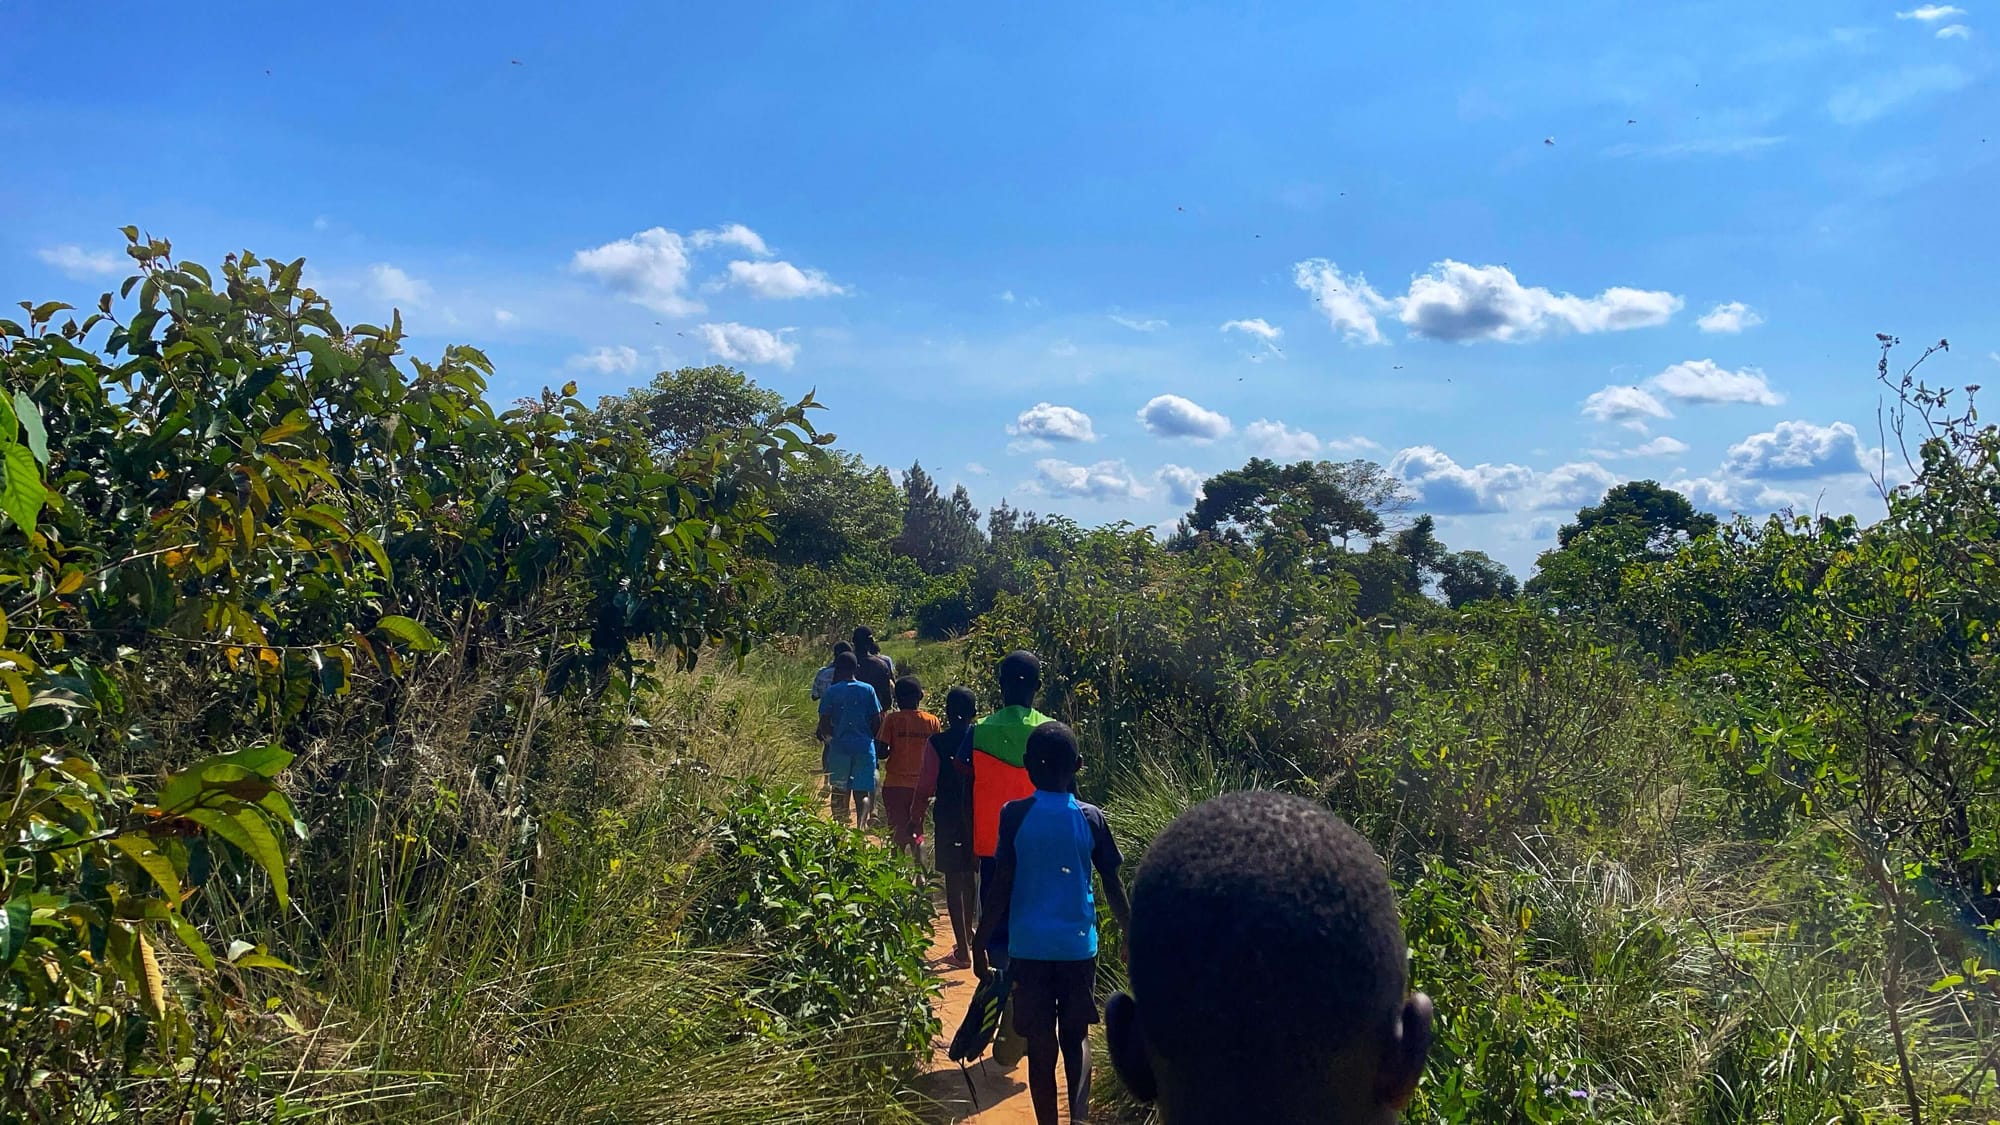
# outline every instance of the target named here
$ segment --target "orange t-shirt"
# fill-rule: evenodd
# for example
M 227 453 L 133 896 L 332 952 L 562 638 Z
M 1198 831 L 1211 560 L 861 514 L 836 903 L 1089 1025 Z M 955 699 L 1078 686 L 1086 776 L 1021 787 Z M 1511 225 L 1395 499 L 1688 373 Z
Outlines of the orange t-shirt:
M 915 788 L 919 779 L 929 738 L 941 732 L 942 726 L 938 717 L 924 710 L 896 710 L 884 718 L 877 738 L 888 746 L 882 786 Z

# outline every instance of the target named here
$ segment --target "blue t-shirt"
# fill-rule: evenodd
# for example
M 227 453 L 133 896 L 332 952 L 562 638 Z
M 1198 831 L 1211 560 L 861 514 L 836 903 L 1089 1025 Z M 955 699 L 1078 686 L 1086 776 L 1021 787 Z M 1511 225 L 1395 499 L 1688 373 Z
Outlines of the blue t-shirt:
M 1066 793 L 1039 790 L 1031 797 L 1009 803 L 1001 810 L 997 867 L 1012 870 L 1012 889 L 1007 917 L 1008 957 L 1033 960 L 1070 961 L 1093 958 L 1098 950 L 1093 870 L 1109 881 L 1123 861 L 1102 811 Z
M 856 680 L 832 683 L 820 698 L 818 713 L 831 718 L 828 750 L 836 752 L 874 752 L 873 730 L 874 720 L 881 710 L 875 691 L 870 685 Z

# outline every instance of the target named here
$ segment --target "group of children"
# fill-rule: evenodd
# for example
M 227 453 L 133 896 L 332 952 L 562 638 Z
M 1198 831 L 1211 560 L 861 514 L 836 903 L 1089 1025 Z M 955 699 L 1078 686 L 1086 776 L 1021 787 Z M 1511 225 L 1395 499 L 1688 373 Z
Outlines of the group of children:
M 1408 989 L 1407 950 L 1386 871 L 1367 841 L 1323 806 L 1270 791 L 1229 794 L 1193 807 L 1153 840 L 1127 898 L 1119 872 L 1123 860 L 1104 813 L 1075 795 L 1083 759 L 1071 728 L 1034 710 L 1041 665 L 1032 653 L 1014 652 L 998 665 L 1002 708 L 979 720 L 971 691 L 952 688 L 942 721 L 922 708 L 922 685 L 894 671 L 862 628 L 815 682 L 835 819 L 867 824 L 882 760 L 881 797 L 895 846 L 918 855 L 927 812 L 956 944 L 947 962 L 1011 981 L 1015 1026 L 1027 1043 L 1028 1085 L 1039 1125 L 1057 1123 L 1056 1063 L 1063 1062 L 1073 1123 L 1087 1120 L 1091 1071 L 1088 1027 L 1096 1022 L 1097 882 L 1125 940 L 1130 992 L 1111 995 L 1102 1013 L 1111 1061 L 1129 1092 L 1156 1105 L 1164 1125 L 1394 1121 L 1412 1098 L 1432 1040 L 1431 1000 Z

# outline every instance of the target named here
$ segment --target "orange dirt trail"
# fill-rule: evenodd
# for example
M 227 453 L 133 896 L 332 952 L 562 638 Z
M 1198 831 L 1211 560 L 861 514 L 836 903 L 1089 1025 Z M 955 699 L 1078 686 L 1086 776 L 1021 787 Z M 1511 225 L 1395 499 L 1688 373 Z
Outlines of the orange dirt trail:
M 935 971 L 943 985 L 941 994 L 933 1003 L 933 1009 L 943 1026 L 926 1073 L 916 1081 L 917 1092 L 932 1103 L 922 1111 L 927 1122 L 978 1125 L 1035 1125 L 1035 1117 L 1026 1083 L 1026 1061 L 1009 1071 L 1002 1071 L 990 1058 L 969 1067 L 978 1108 L 968 1098 L 966 1084 L 957 1064 L 947 1058 L 948 1043 L 963 1019 L 977 982 L 972 971 L 951 969 L 941 961 L 951 950 L 953 939 L 949 920 L 941 905 L 934 929 L 932 953 Z M 1059 1091 L 1060 1120 L 1068 1122 L 1066 1093 Z

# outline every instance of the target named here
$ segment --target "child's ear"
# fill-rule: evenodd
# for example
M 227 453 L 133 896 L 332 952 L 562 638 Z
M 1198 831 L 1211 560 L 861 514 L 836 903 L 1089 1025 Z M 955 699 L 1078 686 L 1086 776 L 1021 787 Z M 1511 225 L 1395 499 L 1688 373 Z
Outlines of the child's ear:
M 1433 1003 L 1424 992 L 1413 992 L 1406 1001 L 1398 1015 L 1395 1039 L 1388 1045 L 1377 1080 L 1377 1098 L 1391 1110 L 1400 1113 L 1412 1100 L 1432 1044 L 1434 1017 Z
M 1128 1091 L 1142 1102 L 1151 1103 L 1157 1098 L 1157 1082 L 1144 1042 L 1137 1002 L 1124 992 L 1116 992 L 1108 999 L 1104 1011 L 1106 1040 L 1113 1068 Z

